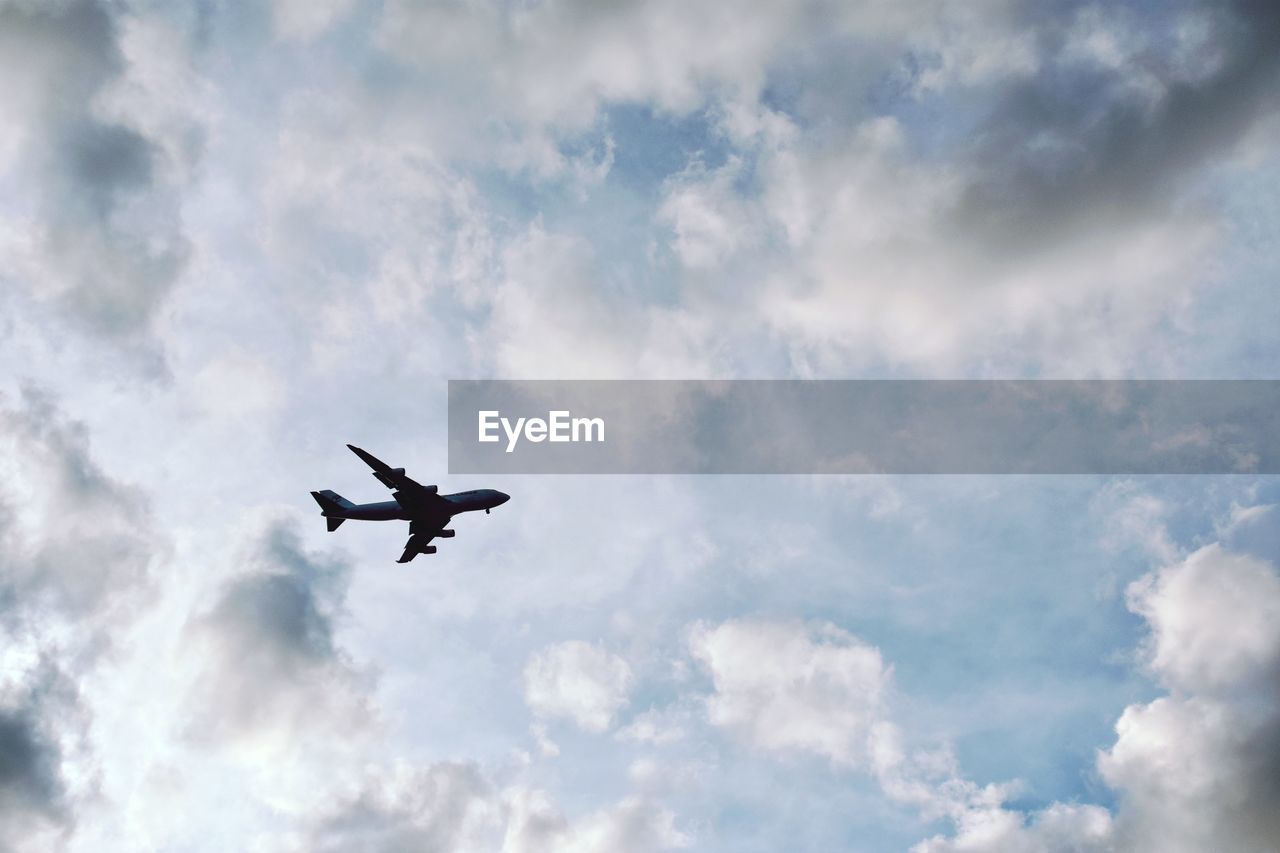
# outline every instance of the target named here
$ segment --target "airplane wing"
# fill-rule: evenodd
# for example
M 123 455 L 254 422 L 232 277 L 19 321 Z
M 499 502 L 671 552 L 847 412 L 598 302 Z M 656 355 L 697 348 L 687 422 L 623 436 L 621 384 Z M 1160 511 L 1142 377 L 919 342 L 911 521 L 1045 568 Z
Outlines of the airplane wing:
M 424 486 L 405 475 L 403 468 L 392 468 L 366 451 L 348 443 L 349 448 L 373 469 L 373 476 L 393 491 L 393 497 L 404 506 L 415 508 L 441 508 L 447 506 L 447 502 L 439 496 L 435 485 Z
M 443 528 L 447 521 L 441 523 L 419 520 L 410 523 L 410 537 L 401 556 L 397 562 L 406 563 L 412 560 L 418 553 L 431 554 L 436 552 L 435 546 L 430 546 L 430 541 L 443 532 L 452 534 L 452 531 L 444 531 Z

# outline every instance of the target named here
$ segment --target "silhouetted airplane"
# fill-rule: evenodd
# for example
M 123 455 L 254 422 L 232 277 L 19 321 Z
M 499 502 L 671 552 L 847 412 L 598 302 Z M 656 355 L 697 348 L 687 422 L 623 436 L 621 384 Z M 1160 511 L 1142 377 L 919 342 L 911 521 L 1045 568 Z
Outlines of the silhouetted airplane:
M 393 491 L 393 501 L 356 505 L 331 490 L 312 491 L 311 495 L 321 507 L 330 532 L 334 531 L 346 520 L 406 520 L 410 522 L 410 537 L 398 562 L 409 563 L 418 553 L 434 554 L 438 549 L 428 543 L 434 538 L 452 538 L 456 531 L 445 528 L 453 516 L 464 512 L 484 510 L 486 514 L 493 508 L 508 501 L 510 496 L 500 491 L 484 489 L 439 496 L 437 485 L 423 486 L 406 476 L 403 468 L 393 468 L 360 448 L 347 444 L 349 448 L 373 469 L 373 476 Z

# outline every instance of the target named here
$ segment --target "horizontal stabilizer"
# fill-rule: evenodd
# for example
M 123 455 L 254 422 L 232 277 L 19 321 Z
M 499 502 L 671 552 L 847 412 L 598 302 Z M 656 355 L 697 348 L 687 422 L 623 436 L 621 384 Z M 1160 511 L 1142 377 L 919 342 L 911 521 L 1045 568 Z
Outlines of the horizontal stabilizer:
M 328 516 L 330 517 L 326 517 L 328 531 L 331 532 L 335 531 L 346 519 L 339 517 Z

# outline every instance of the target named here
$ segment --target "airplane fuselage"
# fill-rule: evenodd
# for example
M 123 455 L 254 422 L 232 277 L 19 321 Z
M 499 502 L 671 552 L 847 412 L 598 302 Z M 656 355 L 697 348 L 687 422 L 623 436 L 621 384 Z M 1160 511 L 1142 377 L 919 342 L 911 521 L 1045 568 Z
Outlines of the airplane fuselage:
M 446 514 L 433 510 L 411 510 L 394 500 L 357 505 L 337 511 L 328 511 L 325 515 L 352 520 L 404 520 L 411 521 Z M 443 508 L 449 517 L 466 512 L 492 509 L 506 502 L 510 497 L 504 493 L 489 488 L 440 496 L 449 505 Z

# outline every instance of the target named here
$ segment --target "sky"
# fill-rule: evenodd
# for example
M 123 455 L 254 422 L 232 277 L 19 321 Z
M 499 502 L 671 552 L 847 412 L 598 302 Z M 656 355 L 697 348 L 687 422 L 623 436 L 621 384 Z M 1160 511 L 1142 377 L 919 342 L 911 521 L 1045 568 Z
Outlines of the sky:
M 1262 0 L 1087 3 L 1072 0 L 584 2 L 0 0 L 0 851 L 37 851 L 884 851 L 998 853 L 1273 851 L 1280 834 L 1280 485 L 1273 477 L 449 476 L 446 455 L 446 379 L 631 378 L 1165 379 L 1272 378 L 1279 374 L 1280 8 Z M 462 517 L 437 554 L 400 566 L 401 525 L 349 523 L 329 534 L 307 492 L 327 487 L 360 502 L 386 497 L 345 443 L 353 442 L 446 492 L 496 487 L 513 498 L 490 515 Z

